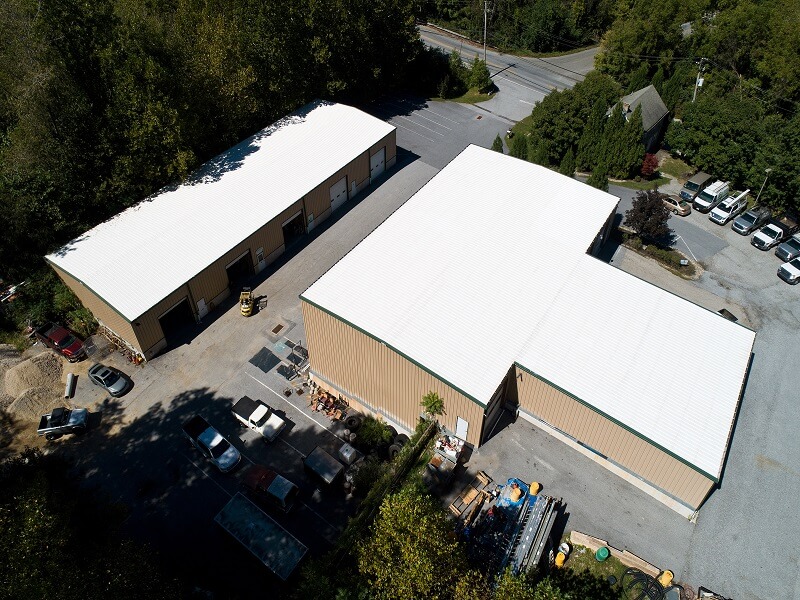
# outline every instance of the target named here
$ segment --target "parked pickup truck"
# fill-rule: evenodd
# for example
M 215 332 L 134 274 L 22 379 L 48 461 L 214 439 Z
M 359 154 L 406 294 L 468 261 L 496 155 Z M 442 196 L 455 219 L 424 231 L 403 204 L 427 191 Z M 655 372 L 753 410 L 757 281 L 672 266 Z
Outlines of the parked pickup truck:
M 184 423 L 182 427 L 185 434 L 192 444 L 196 448 L 222 472 L 229 472 L 240 462 L 241 456 L 238 450 L 233 446 L 201 416 L 196 415 Z
M 286 425 L 285 421 L 273 411 L 271 407 L 259 400 L 254 400 L 246 396 L 244 396 L 232 406 L 232 412 L 234 416 L 242 425 L 251 429 L 258 433 L 266 440 L 271 442 L 275 440 Z
M 294 505 L 299 488 L 293 483 L 274 471 L 260 465 L 255 464 L 247 469 L 242 479 L 243 486 L 247 491 L 249 496 L 258 503 L 267 505 L 278 509 L 284 512 L 289 512 Z
M 800 227 L 795 217 L 785 216 L 777 219 L 772 219 L 754 235 L 751 241 L 752 245 L 761 250 L 765 251 L 779 244 L 789 238 L 800 229 Z
M 70 362 L 75 362 L 82 359 L 86 356 L 86 351 L 82 341 L 74 334 L 64 327 L 53 323 L 47 323 L 33 331 L 33 336 L 45 345 L 65 357 Z
M 66 434 L 79 434 L 85 432 L 88 424 L 88 410 L 83 408 L 79 409 L 69 409 L 61 407 L 53 410 L 52 412 L 41 417 L 37 431 L 38 435 L 44 435 L 47 440 L 54 440 L 59 438 Z

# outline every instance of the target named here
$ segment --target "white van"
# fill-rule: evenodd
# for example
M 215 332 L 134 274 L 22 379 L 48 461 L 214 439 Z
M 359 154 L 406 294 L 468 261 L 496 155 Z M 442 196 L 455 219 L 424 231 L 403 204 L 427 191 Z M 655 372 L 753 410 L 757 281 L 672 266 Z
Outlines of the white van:
M 728 182 L 716 181 L 701 191 L 699 195 L 694 200 L 693 207 L 698 211 L 702 213 L 707 213 L 715 207 L 728 196 L 730 189 Z

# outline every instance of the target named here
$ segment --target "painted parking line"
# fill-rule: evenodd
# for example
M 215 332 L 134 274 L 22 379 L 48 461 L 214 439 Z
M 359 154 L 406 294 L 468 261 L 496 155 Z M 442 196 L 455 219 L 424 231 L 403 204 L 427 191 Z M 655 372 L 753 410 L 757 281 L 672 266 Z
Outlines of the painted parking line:
M 422 134 L 402 125 L 393 123 L 391 123 L 395 126 L 399 128 L 414 134 L 433 143 L 436 141 Z
M 287 441 L 280 437 L 279 436 L 278 441 L 279 441 L 286 445 L 295 452 L 302 457 L 305 458 L 306 455 Z
M 422 111 L 416 111 L 414 114 L 415 117 L 423 119 L 428 121 L 440 127 L 449 130 L 447 131 L 452 131 L 452 129 L 440 123 L 421 114 L 418 114 Z M 396 106 L 399 108 L 403 108 L 403 106 L 392 102 L 386 102 L 392 106 Z M 421 110 L 426 110 L 425 108 Z
M 427 130 L 435 134 L 445 137 L 445 134 L 437 131 L 419 123 L 418 123 L 411 119 L 402 115 L 398 115 L 396 118 L 404 119 L 417 126 Z
M 338 439 L 343 442 L 348 442 L 345 440 L 330 430 L 327 426 L 308 414 L 304 410 L 293 403 L 285 396 L 275 391 L 266 384 L 250 374 L 246 373 L 249 377 L 277 396 L 290 405 L 308 419 L 315 423 L 323 429 L 327 431 Z
M 303 501 L 300 500 L 297 502 L 303 506 L 311 512 L 318 518 L 330 527 L 335 531 L 340 533 L 343 529 L 331 523 L 320 514 Z
M 202 475 L 208 479 L 221 490 L 231 499 L 234 495 L 229 492 L 209 475 L 193 460 L 188 456 L 181 452 L 180 454 L 201 472 Z

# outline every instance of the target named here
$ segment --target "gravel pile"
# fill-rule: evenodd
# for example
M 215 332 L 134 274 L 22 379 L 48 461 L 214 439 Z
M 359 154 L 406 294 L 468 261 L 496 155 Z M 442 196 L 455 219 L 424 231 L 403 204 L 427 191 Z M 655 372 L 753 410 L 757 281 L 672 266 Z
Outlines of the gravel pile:
M 63 368 L 61 359 L 51 352 L 43 352 L 8 369 L 5 374 L 5 393 L 18 398 L 27 390 L 31 388 L 46 388 L 52 391 L 60 387 Z
M 0 344 L 0 408 L 6 407 L 8 403 L 7 397 L 14 398 L 5 394 L 5 376 L 8 370 L 21 362 L 22 360 L 21 356 L 14 346 L 6 344 Z
M 13 414 L 21 419 L 38 421 L 39 417 L 52 411 L 52 409 L 63 405 L 63 401 L 54 392 L 52 387 L 36 387 L 27 389 L 12 402 L 8 410 Z

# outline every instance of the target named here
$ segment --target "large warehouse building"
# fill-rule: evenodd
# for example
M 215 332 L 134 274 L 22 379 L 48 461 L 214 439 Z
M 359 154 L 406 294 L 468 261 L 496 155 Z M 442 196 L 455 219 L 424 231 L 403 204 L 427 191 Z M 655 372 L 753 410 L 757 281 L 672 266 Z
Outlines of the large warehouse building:
M 751 356 L 754 332 L 595 259 L 614 218 L 618 198 L 542 167 L 471 145 L 301 296 L 312 374 L 318 384 L 404 429 L 413 429 L 420 415 L 422 395 L 434 390 L 445 399 L 444 425 L 471 444 L 479 445 L 488 438 L 504 405 L 518 411 L 520 415 L 687 516 L 697 509 L 720 479 Z M 676 362 L 692 356 L 703 369 L 676 368 Z
M 315 101 L 208 162 L 185 184 L 164 190 L 89 231 L 46 258 L 58 274 L 103 325 L 147 360 L 165 348 L 173 335 L 201 319 L 229 295 L 232 287 L 239 281 L 264 269 L 294 242 L 324 220 L 396 162 L 395 127 L 347 105 Z

